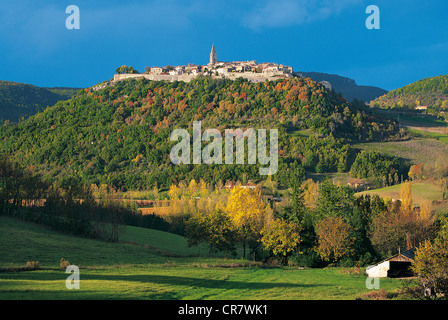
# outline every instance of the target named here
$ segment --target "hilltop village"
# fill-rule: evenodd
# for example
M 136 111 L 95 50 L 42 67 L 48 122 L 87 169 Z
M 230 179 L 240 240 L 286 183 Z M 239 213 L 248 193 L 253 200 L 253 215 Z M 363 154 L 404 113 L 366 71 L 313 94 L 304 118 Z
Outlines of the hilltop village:
M 114 75 L 113 82 L 129 78 L 137 78 L 142 77 L 151 80 L 183 81 L 188 82 L 200 75 L 206 75 L 219 78 L 224 78 L 234 79 L 242 77 L 254 82 L 262 82 L 266 80 L 275 80 L 281 78 L 288 78 L 293 76 L 293 68 L 282 64 L 264 62 L 258 64 L 255 60 L 226 62 L 218 61 L 215 46 L 213 45 L 211 50 L 208 64 L 204 65 L 189 64 L 177 66 L 155 67 L 147 67 L 144 73 L 120 73 Z

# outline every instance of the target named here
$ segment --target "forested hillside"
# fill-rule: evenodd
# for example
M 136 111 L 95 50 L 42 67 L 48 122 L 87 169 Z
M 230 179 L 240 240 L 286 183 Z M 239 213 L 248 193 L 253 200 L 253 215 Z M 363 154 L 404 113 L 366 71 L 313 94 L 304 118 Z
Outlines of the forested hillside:
M 57 101 L 69 99 L 77 89 L 69 88 L 41 88 L 28 84 L 6 81 L 0 81 L 0 120 L 9 120 L 13 122 L 18 122 L 21 117 L 27 117 L 45 109 L 48 106 L 53 106 Z
M 448 111 L 448 75 L 441 75 L 436 77 L 426 78 L 389 92 L 386 94 L 370 102 L 370 106 L 374 107 L 389 108 L 415 109 L 418 106 L 428 106 L 428 113 L 438 115 L 441 113 Z
M 167 82 L 129 79 L 97 91 L 91 88 L 80 91 L 70 100 L 61 101 L 41 112 L 22 121 L 18 125 L 6 124 L 0 128 L 1 152 L 11 155 L 17 161 L 49 180 L 66 176 L 73 176 L 83 183 L 104 183 L 127 189 L 151 188 L 155 186 L 166 187 L 183 180 L 204 179 L 209 183 L 239 179 L 244 172 L 247 179 L 260 179 L 258 165 L 173 165 L 168 155 L 175 142 L 170 142 L 170 134 L 174 128 L 191 128 L 193 121 L 202 120 L 202 129 L 215 128 L 224 133 L 224 128 L 274 128 L 279 129 L 279 170 L 273 177 L 280 184 L 288 185 L 291 172 L 302 166 L 307 170 L 315 172 L 348 172 L 356 154 L 349 144 L 352 140 L 367 141 L 379 141 L 396 138 L 399 128 L 394 121 L 369 114 L 367 108 L 348 103 L 344 98 L 326 90 L 323 86 L 309 78 L 280 79 L 274 82 L 252 83 L 242 79 L 234 81 L 220 79 L 198 78 L 191 82 Z

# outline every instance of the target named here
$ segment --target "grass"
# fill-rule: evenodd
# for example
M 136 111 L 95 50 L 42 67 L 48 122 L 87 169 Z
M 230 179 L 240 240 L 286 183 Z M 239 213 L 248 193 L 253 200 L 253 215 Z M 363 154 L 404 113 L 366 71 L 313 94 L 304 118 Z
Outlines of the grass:
M 160 256 L 153 250 L 131 244 L 118 244 L 83 238 L 62 234 L 49 230 L 44 227 L 30 223 L 25 223 L 19 220 L 5 217 L 0 217 L 0 233 L 1 237 L 0 246 L 0 268 L 22 266 L 28 261 L 39 261 L 40 266 L 52 268 L 59 267 L 59 260 L 63 258 L 73 264 L 83 267 L 87 266 L 104 265 L 129 264 L 148 263 L 152 261 L 160 261 Z
M 375 108 L 370 110 L 374 112 L 374 113 L 379 114 L 386 115 L 394 118 L 398 123 L 398 119 L 402 125 L 406 125 L 415 126 L 438 127 L 448 127 L 448 122 L 444 121 L 445 120 L 438 119 L 434 116 L 422 113 L 417 113 L 413 111 L 409 112 L 384 109 L 379 109 Z
M 441 120 L 429 115 L 421 114 L 423 115 L 415 114 L 401 114 L 400 117 L 400 122 L 404 122 L 405 125 L 417 125 L 435 127 L 447 127 L 448 123 L 445 121 Z
M 410 161 L 415 164 L 418 163 L 434 166 L 438 162 L 445 162 L 448 154 L 448 145 L 438 140 L 426 138 L 417 138 L 412 140 L 402 141 L 378 142 L 353 144 L 352 147 L 362 150 L 373 150 L 385 154 L 402 158 Z
M 255 300 L 262 299 L 266 300 L 335 299 L 353 299 L 368 292 L 365 285 L 365 276 L 341 273 L 339 268 L 321 269 L 298 269 L 289 267 L 277 268 L 260 268 L 254 267 L 240 268 L 199 267 L 185 266 L 138 265 L 113 268 L 87 269 L 80 269 L 80 290 L 67 290 L 65 286 L 65 280 L 67 276 L 64 271 L 48 270 L 39 270 L 30 272 L 0 273 L 2 288 L 0 292 L 0 298 L 6 299 L 137 299 L 166 300 L 170 299 L 207 300 Z M 394 291 L 401 285 L 401 281 L 397 279 L 381 279 L 380 286 L 388 292 Z
M 0 299 L 141 299 L 162 300 L 175 299 L 252 300 L 263 299 L 267 300 L 332 299 L 354 299 L 369 292 L 365 285 L 366 277 L 361 274 L 346 273 L 340 268 L 310 269 L 302 269 L 294 267 L 269 267 L 245 260 L 199 257 L 169 257 L 160 255 L 158 251 L 141 246 L 148 241 L 170 252 L 188 254 L 188 249 L 182 248 L 186 243 L 178 237 L 145 229 L 129 228 L 128 239 L 133 239 L 138 244 L 110 243 L 60 234 L 31 223 L 27 223 L 8 217 L 0 217 L 1 250 L 0 267 L 22 266 L 28 261 L 39 261 L 40 270 L 15 272 L 11 270 L 0 272 Z M 59 266 L 61 257 L 80 267 L 80 290 L 66 290 L 65 281 L 68 276 Z M 403 285 L 400 279 L 381 279 L 380 287 L 388 292 L 396 292 Z
M 428 139 L 435 139 L 446 144 L 448 144 L 448 134 L 444 133 L 434 132 L 426 131 L 415 129 L 408 128 L 407 130 L 414 134 L 415 136 Z
M 301 130 L 288 130 L 287 133 L 292 137 L 298 137 L 307 138 L 311 136 L 318 136 L 318 133 L 311 131 L 313 130 L 308 129 L 305 129 Z
M 205 245 L 189 247 L 187 241 L 184 237 L 170 233 L 157 230 L 127 226 L 125 234 L 121 237 L 121 241 L 126 242 L 133 243 L 141 246 L 145 246 L 153 249 L 164 255 L 179 256 L 191 256 L 204 255 L 208 254 L 208 247 Z
M 412 185 L 412 191 L 413 201 L 415 205 L 420 205 L 424 200 L 437 201 L 443 201 L 443 196 L 442 192 L 438 186 L 428 182 L 413 182 Z M 377 189 L 360 192 L 356 194 L 356 196 L 368 194 L 377 194 L 381 197 L 389 197 L 392 199 L 400 199 L 401 184 L 388 187 Z

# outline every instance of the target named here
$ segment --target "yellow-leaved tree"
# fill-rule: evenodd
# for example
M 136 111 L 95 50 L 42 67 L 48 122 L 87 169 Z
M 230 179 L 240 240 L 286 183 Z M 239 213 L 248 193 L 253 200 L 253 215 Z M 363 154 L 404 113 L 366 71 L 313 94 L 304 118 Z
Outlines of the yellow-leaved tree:
M 281 260 L 282 264 L 286 264 L 290 255 L 294 253 L 300 253 L 299 246 L 302 241 L 300 233 L 303 229 L 301 225 L 295 222 L 282 219 L 275 219 L 266 224 L 264 228 L 261 230 L 262 238 L 260 240 L 264 247 Z
M 401 207 L 403 211 L 403 213 L 410 213 L 412 210 L 413 201 L 412 194 L 412 183 L 409 181 L 405 181 L 401 186 L 400 194 L 401 202 Z
M 448 225 L 446 218 L 442 218 L 442 227 L 437 236 L 433 242 L 427 240 L 420 244 L 419 248 L 416 249 L 415 258 L 412 264 L 412 269 L 421 281 L 422 288 L 424 293 L 424 297 L 428 299 L 448 299 Z
M 244 188 L 240 186 L 237 186 L 231 190 L 225 210 L 231 221 L 239 241 L 243 248 L 243 256 L 245 259 L 246 253 L 246 245 L 252 241 L 256 241 L 260 238 L 260 233 L 266 221 L 270 218 L 268 214 L 267 215 L 268 209 L 261 199 L 261 195 L 259 189 L 252 189 Z
M 309 179 L 304 182 L 302 186 L 305 191 L 304 196 L 305 205 L 309 208 L 314 209 L 316 204 L 319 192 L 319 187 L 318 183 L 316 183 L 311 179 Z

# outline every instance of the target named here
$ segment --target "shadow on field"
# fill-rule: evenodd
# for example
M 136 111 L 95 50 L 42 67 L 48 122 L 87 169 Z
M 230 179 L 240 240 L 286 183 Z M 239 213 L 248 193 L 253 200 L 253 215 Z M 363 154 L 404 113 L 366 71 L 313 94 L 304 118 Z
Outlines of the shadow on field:
M 222 289 L 254 289 L 258 290 L 278 288 L 303 288 L 323 286 L 329 286 L 326 284 L 307 284 L 278 282 L 260 282 L 240 281 L 230 280 L 208 279 L 178 276 L 156 275 L 84 275 L 83 279 L 87 280 L 110 281 L 131 281 L 145 283 L 153 283 L 174 286 L 180 286 Z

